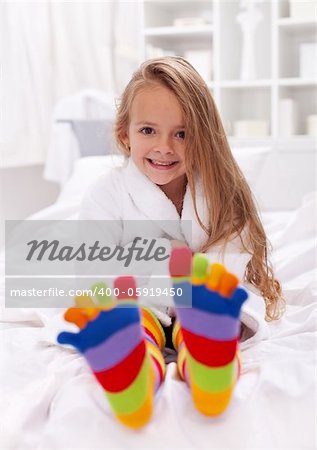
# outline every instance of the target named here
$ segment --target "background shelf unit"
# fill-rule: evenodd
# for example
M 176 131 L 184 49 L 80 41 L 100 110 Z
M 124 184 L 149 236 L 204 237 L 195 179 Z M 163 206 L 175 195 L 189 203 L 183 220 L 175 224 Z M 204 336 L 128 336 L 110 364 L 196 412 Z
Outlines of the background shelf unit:
M 303 77 L 300 70 L 300 48 L 303 43 L 317 43 L 317 1 L 316 3 L 316 15 L 294 17 L 294 2 L 290 0 L 259 0 L 256 6 L 261 16 L 254 35 L 255 47 L 256 78 L 244 80 L 240 77 L 243 39 L 240 25 L 237 19 L 241 6 L 239 0 L 221 1 L 184 1 L 144 0 L 141 4 L 141 41 L 140 60 L 162 55 L 180 55 L 188 59 L 199 71 L 211 89 L 230 139 L 236 143 L 271 142 L 280 148 L 283 140 L 291 149 L 290 142 L 300 143 L 305 148 L 317 148 L 316 136 L 307 135 L 307 116 L 317 114 L 317 76 Z M 235 123 L 242 120 L 266 121 L 268 134 L 260 135 L 255 139 L 250 139 L 253 133 L 238 137 L 234 135 Z M 292 134 L 288 135 L 282 132 L 280 110 L 280 102 L 283 98 L 293 100 L 296 110 L 294 115 L 296 122 Z M 191 24 L 185 23 L 188 18 L 195 18 L 198 22 Z M 179 19 L 183 19 L 183 23 L 174 24 Z M 317 64 L 317 60 L 310 63 Z

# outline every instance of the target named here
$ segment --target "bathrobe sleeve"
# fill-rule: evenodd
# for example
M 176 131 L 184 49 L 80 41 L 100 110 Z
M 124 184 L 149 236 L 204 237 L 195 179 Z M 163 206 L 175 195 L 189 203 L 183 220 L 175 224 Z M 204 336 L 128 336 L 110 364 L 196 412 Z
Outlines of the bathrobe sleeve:
M 122 218 L 122 188 L 118 182 L 115 172 L 110 172 L 99 178 L 93 185 L 92 185 L 83 198 L 80 208 L 79 219 L 82 220 L 91 220 L 116 221 L 116 226 L 111 228 L 111 235 L 108 236 L 111 243 L 118 245 L 121 241 L 122 231 L 122 224 L 120 227 L 120 223 Z
M 220 263 L 224 265 L 228 271 L 234 274 L 238 277 L 241 282 L 243 282 L 245 273 L 246 267 L 252 256 L 243 249 L 241 241 L 239 237 L 229 241 L 223 252 L 221 246 L 215 246 L 210 249 L 206 253 L 211 263 L 215 262 Z

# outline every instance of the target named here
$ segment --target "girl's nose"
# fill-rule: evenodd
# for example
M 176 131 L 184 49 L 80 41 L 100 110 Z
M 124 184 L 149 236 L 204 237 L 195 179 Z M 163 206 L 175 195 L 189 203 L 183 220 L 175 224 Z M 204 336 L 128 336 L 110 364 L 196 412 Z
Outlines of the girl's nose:
M 156 144 L 154 150 L 163 154 L 168 154 L 173 153 L 173 147 L 170 138 L 166 137 L 162 137 Z

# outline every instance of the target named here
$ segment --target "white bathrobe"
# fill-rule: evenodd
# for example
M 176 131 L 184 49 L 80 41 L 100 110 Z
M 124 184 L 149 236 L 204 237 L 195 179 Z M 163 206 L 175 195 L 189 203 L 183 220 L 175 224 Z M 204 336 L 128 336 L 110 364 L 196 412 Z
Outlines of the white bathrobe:
M 166 196 L 163 191 L 146 177 L 129 158 L 123 167 L 114 168 L 109 172 L 99 178 L 86 194 L 81 205 L 80 219 L 128 221 L 130 220 L 159 221 L 160 227 L 154 227 L 157 239 L 163 239 L 170 247 L 169 239 L 175 239 L 185 242 L 194 252 L 198 251 L 206 240 L 206 234 L 197 221 L 190 191 L 188 187 L 185 194 L 182 213 L 180 218 L 174 205 Z M 241 321 L 245 326 L 246 344 L 252 341 L 265 338 L 269 333 L 264 319 L 265 315 L 265 306 L 263 298 L 250 291 L 250 287 L 243 283 L 249 292 L 249 299 L 243 306 Z M 220 247 L 215 247 L 206 254 L 212 262 L 222 262 L 228 270 L 237 275 L 239 279 L 243 281 L 245 270 L 251 256 L 243 251 L 239 238 L 235 238 L 227 245 L 224 255 L 220 255 Z M 135 237 L 129 227 L 117 228 L 112 239 L 115 244 L 125 246 L 131 243 Z M 199 215 L 203 223 L 207 223 L 207 212 L 200 180 L 197 178 L 196 189 L 197 193 L 196 202 Z M 171 324 L 171 318 L 174 314 L 173 308 L 162 307 L 151 308 L 163 325 L 167 326 Z M 188 221 L 191 221 L 191 233 L 188 227 Z M 168 268 L 166 263 L 166 273 Z

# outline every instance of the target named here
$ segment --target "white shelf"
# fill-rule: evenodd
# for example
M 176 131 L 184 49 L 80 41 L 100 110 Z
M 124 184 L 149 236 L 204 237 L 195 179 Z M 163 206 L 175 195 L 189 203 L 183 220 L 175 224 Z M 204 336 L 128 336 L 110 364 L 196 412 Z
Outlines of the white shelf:
M 290 142 L 294 143 L 295 147 L 305 149 L 316 148 L 316 138 L 305 136 L 307 117 L 317 113 L 317 79 L 300 79 L 300 48 L 302 44 L 317 42 L 317 18 L 298 19 L 290 16 L 290 0 L 265 0 L 256 4 L 260 18 L 254 36 L 254 41 L 256 70 L 255 79 L 247 80 L 240 79 L 243 41 L 243 36 L 238 16 L 242 11 L 240 0 L 180 1 L 144 0 L 143 24 L 140 31 L 143 41 L 143 51 L 140 57 L 140 62 L 147 57 L 147 49 L 162 50 L 161 54 L 191 55 L 189 60 L 205 78 L 206 83 L 212 92 L 227 132 L 233 133 L 235 121 L 267 121 L 270 135 L 262 138 L 249 138 L 252 145 L 263 142 L 275 148 L 283 149 L 291 147 Z M 285 117 L 279 115 L 281 99 L 291 99 L 297 112 L 297 120 L 294 130 L 299 134 L 286 138 L 279 136 L 282 131 L 281 122 Z M 171 26 L 177 18 L 191 18 L 205 17 L 210 25 L 194 26 Z M 204 69 L 208 58 L 211 70 Z M 199 61 L 198 51 L 203 55 Z M 239 138 L 239 142 L 247 142 Z
M 287 30 L 298 31 L 300 32 L 310 30 L 312 31 L 317 30 L 317 22 L 316 20 L 304 19 L 296 19 L 288 17 L 284 18 L 282 18 L 278 19 L 277 23 L 281 30 L 282 29 Z
M 278 80 L 278 84 L 281 86 L 290 86 L 299 87 L 301 86 L 306 87 L 317 86 L 317 80 L 315 79 L 311 79 L 293 78 L 282 78 Z
M 144 36 L 149 36 L 147 37 L 156 36 L 172 37 L 175 36 L 209 36 L 213 34 L 214 29 L 210 24 L 205 26 L 191 26 L 185 27 L 175 26 L 157 27 L 145 28 L 143 31 Z
M 223 88 L 238 89 L 256 88 L 259 87 L 270 87 L 271 85 L 271 81 L 272 80 L 268 79 L 263 80 L 259 79 L 260 80 L 252 80 L 248 81 L 240 80 L 229 80 L 219 81 L 219 87 Z

